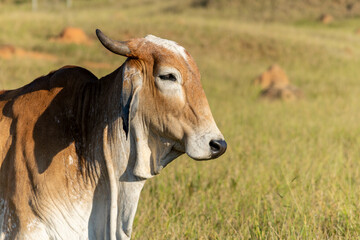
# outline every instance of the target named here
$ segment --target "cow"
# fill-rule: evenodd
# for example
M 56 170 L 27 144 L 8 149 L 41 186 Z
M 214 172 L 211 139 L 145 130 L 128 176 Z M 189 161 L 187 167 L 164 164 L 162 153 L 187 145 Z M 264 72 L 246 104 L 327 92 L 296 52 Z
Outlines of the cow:
M 2 92 L 0 96 L 0 239 L 130 239 L 132 226 L 141 190 L 146 180 L 160 173 L 163 168 L 176 158 L 184 153 L 196 160 L 204 160 L 217 158 L 225 152 L 227 145 L 213 118 L 210 108 L 200 81 L 200 74 L 194 60 L 186 50 L 175 42 L 150 35 L 125 41 L 112 40 L 97 29 L 96 33 L 101 43 L 111 52 L 127 57 L 126 61 L 113 72 L 99 79 L 86 69 L 74 66 L 66 66 L 39 78 L 21 88 Z

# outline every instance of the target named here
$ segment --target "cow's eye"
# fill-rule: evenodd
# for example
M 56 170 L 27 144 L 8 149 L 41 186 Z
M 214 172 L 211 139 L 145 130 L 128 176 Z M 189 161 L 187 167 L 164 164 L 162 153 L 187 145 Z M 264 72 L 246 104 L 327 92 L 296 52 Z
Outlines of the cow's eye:
M 177 80 L 175 76 L 172 74 L 168 74 L 164 75 L 161 75 L 158 77 L 162 80 L 176 81 Z

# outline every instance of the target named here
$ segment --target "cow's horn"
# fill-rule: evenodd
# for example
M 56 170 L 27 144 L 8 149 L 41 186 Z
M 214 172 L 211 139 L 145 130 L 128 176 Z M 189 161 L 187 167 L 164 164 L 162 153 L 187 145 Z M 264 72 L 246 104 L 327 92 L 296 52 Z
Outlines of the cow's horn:
M 101 43 L 110 51 L 116 54 L 118 54 L 124 56 L 130 56 L 131 54 L 131 52 L 127 44 L 127 42 L 123 41 L 116 41 L 111 39 L 104 34 L 98 29 L 96 29 L 96 34 Z

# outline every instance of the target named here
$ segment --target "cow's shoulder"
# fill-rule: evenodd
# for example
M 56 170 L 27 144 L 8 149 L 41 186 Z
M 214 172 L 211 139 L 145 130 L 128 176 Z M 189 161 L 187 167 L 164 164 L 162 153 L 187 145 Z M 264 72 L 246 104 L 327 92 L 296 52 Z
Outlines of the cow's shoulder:
M 97 82 L 99 80 L 93 74 L 84 68 L 72 66 L 66 66 L 36 79 L 30 83 L 18 89 L 6 91 L 0 95 L 0 124 L 2 118 L 12 119 L 17 118 L 17 121 L 25 123 L 29 125 L 29 121 L 35 123 L 45 112 L 50 116 L 55 115 L 59 113 L 66 112 L 70 109 L 77 107 L 82 92 L 86 85 L 89 83 Z
M 23 87 L 27 89 L 24 91 L 45 90 L 50 90 L 56 88 L 67 88 L 70 90 L 74 90 L 82 86 L 87 83 L 91 82 L 95 82 L 99 79 L 95 75 L 88 70 L 84 68 L 76 66 L 65 66 L 57 70 L 52 71 L 48 75 L 40 77 L 41 78 L 36 79 L 25 87 Z
M 72 66 L 68 65 L 56 70 L 51 72 L 47 75 L 50 75 L 50 88 L 53 87 L 69 87 L 75 85 L 79 85 L 90 82 L 96 82 L 98 79 L 93 73 L 86 69 L 78 66 Z

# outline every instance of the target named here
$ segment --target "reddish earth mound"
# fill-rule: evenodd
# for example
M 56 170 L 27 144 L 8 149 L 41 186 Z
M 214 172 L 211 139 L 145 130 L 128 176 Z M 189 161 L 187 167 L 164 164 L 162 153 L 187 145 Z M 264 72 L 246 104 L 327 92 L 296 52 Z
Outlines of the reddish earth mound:
M 268 70 L 263 73 L 257 78 L 255 79 L 254 84 L 259 85 L 260 85 L 261 89 L 265 89 L 271 87 L 276 87 L 285 86 L 289 84 L 289 82 L 288 78 L 286 74 L 279 65 L 275 64 L 272 64 L 268 69 Z
M 14 57 L 29 58 L 33 59 L 48 60 L 53 61 L 57 59 L 56 57 L 50 54 L 37 52 L 33 51 L 27 51 L 21 48 L 15 47 L 11 45 L 2 45 L 4 46 L 0 46 L 0 58 L 6 59 L 10 59 Z
M 329 23 L 333 22 L 334 19 L 333 16 L 332 16 L 328 14 L 324 14 L 320 16 L 319 21 L 325 24 L 329 24 Z
M 16 53 L 16 48 L 13 46 L 9 45 L 5 45 L 0 47 L 0 57 L 3 58 L 9 59 L 9 58 L 13 57 Z
M 261 87 L 260 97 L 264 99 L 273 100 L 279 99 L 287 101 L 302 98 L 303 94 L 301 90 L 294 86 L 290 84 L 290 82 L 286 74 L 279 65 L 273 63 L 268 69 L 268 70 L 263 73 L 253 82 Z
M 290 101 L 298 99 L 303 97 L 303 94 L 301 90 L 296 87 L 292 85 L 287 85 L 289 86 L 277 87 L 271 87 L 267 89 L 265 89 L 260 93 L 260 97 L 263 98 L 270 100 L 276 100 L 278 99 L 286 101 Z
M 67 27 L 61 32 L 59 36 L 52 39 L 53 40 L 68 43 L 84 44 L 88 44 L 91 42 L 83 30 L 79 28 L 71 27 Z

